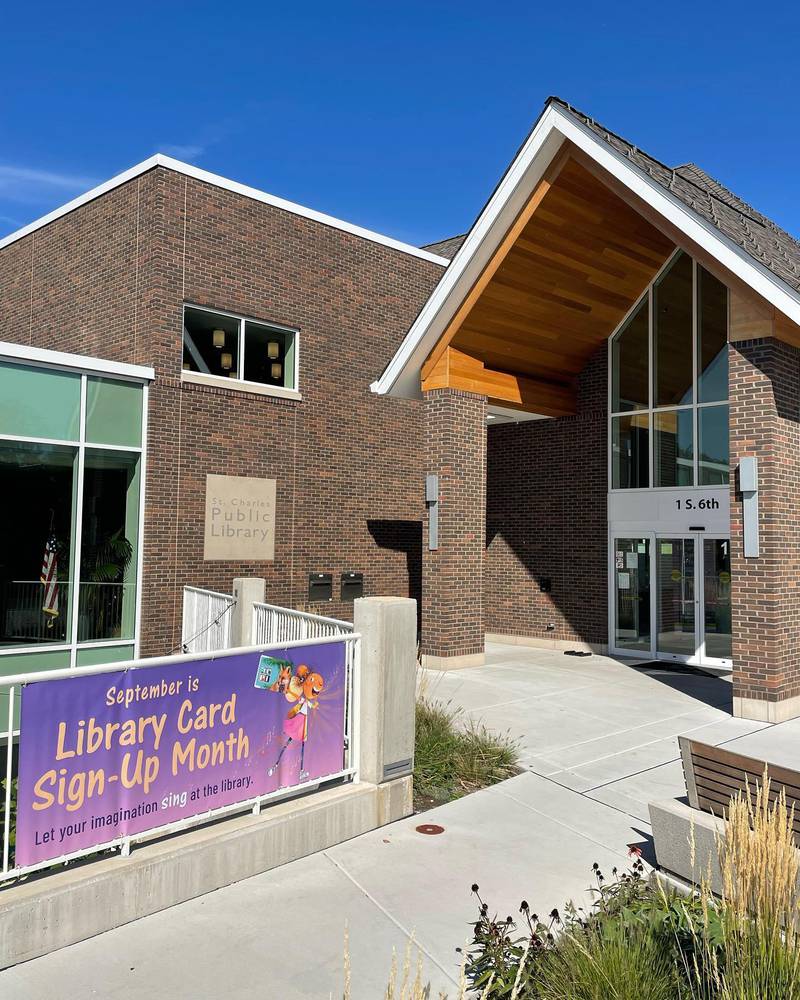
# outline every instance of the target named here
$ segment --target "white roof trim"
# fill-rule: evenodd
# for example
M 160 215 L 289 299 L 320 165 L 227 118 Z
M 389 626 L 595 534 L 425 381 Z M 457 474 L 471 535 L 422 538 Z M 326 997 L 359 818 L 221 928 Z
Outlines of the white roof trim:
M 265 204 L 340 230 L 398 251 L 446 267 L 451 263 L 449 259 L 403 242 L 283 199 L 212 173 L 162 154 L 155 155 L 115 176 L 66 204 L 0 240 L 0 250 L 91 201 L 158 166 L 167 168 L 181 174 Z
M 155 380 L 154 368 L 39 348 L 33 346 L 6 342 L 0 342 L 0 360 L 9 360 L 46 366 L 56 368 L 93 372 L 106 376 L 118 377 L 145 382 Z
M 406 335 L 400 347 L 379 379 L 370 385 L 374 393 L 413 397 L 420 396 L 419 372 L 463 299 L 479 276 L 491 255 L 565 139 L 570 140 L 636 195 L 794 322 L 800 324 L 800 294 L 663 187 L 636 168 L 622 155 L 602 141 L 587 127 L 557 105 L 549 104 L 442 278 Z

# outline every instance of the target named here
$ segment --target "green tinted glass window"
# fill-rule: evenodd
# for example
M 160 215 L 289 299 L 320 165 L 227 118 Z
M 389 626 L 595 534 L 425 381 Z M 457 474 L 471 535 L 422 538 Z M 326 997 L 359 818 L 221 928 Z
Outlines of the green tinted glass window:
M 27 652 L 0 657 L 0 675 L 5 676 L 66 668 L 70 666 L 70 650 L 57 651 Z M 0 739 L 8 732 L 9 688 L 3 686 L 0 690 Z M 14 731 L 19 730 L 21 700 L 19 686 L 15 690 L 12 725 Z
M 88 377 L 87 384 L 86 441 L 94 443 L 140 447 L 142 434 L 142 388 L 141 384 L 103 378 Z
M 90 647 L 77 650 L 77 667 L 100 665 L 112 663 L 123 662 L 134 659 L 133 644 L 107 647 Z
M 0 433 L 24 437 L 47 438 L 77 442 L 79 434 L 80 402 L 80 375 L 64 372 L 0 362 Z

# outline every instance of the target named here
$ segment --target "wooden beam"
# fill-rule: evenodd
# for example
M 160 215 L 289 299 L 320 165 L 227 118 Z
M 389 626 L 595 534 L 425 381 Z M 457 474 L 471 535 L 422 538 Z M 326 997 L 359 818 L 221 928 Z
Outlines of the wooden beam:
M 423 381 L 432 371 L 489 282 L 503 262 L 527 224 L 553 184 L 569 156 L 569 148 L 562 147 L 537 185 L 501 242 L 453 316 L 422 368 L 421 374 Z
M 482 361 L 452 347 L 448 347 L 440 356 L 427 377 L 421 378 L 421 387 L 423 392 L 441 388 L 453 388 L 486 396 L 490 402 L 518 409 L 553 417 L 571 415 L 576 412 L 575 392 L 570 386 L 548 382 L 522 375 L 488 369 Z

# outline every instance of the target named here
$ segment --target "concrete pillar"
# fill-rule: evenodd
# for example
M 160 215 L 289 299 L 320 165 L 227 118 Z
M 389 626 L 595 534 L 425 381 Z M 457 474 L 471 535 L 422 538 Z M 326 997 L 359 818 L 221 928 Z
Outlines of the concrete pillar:
M 438 527 L 438 549 L 429 549 L 428 521 L 426 517 L 423 535 L 422 653 L 424 665 L 441 669 L 477 665 L 484 663 L 484 584 L 486 489 L 486 397 L 454 389 L 436 389 L 425 393 L 424 431 L 426 471 L 439 476 Z
M 735 716 L 761 721 L 776 722 L 800 716 L 800 482 L 800 350 L 772 337 L 731 343 L 729 375 L 731 491 L 731 587 L 733 646 L 733 695 Z M 745 556 L 743 542 L 743 500 L 738 479 L 740 461 L 745 455 L 758 457 L 759 556 Z
M 360 752 L 359 757 L 359 772 L 361 780 L 376 784 L 412 774 L 414 749 L 417 617 L 415 601 L 407 598 L 369 597 L 354 601 L 354 631 L 362 635 L 361 678 L 358 699 Z
M 232 610 L 232 646 L 237 647 L 253 645 L 254 639 L 252 632 L 253 602 L 265 603 L 265 580 L 261 578 L 234 578 L 233 583 L 233 595 L 236 600 L 236 604 Z

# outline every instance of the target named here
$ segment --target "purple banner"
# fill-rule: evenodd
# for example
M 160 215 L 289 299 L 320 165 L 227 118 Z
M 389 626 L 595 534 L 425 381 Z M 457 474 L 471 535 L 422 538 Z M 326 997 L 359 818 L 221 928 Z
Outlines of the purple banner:
M 345 642 L 203 659 L 29 684 L 23 691 L 16 833 L 16 865 L 25 866 L 59 857 L 201 813 L 341 772 L 344 758 L 343 739 L 346 691 Z

